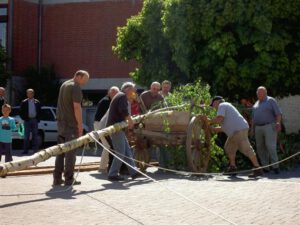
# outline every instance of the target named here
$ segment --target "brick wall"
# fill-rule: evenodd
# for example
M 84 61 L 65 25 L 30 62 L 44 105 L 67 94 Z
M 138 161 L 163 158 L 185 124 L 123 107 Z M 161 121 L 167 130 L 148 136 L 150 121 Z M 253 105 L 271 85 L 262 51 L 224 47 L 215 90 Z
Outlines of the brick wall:
M 278 99 L 278 103 L 283 113 L 283 121 L 285 125 L 287 133 L 298 133 L 300 129 L 300 95 L 296 95 L 298 96 L 291 96 L 280 99 Z
M 18 1 L 14 1 L 13 28 L 13 40 L 12 61 L 13 69 L 15 74 L 19 75 L 30 65 L 36 65 L 37 63 L 38 34 L 38 9 L 37 4 L 32 3 L 21 0 L 16 0 Z
M 54 64 L 58 73 L 63 78 L 71 77 L 76 69 L 84 69 L 90 72 L 92 78 L 123 77 L 128 77 L 128 73 L 133 70 L 135 63 L 129 63 L 121 62 L 112 51 L 112 46 L 115 44 L 117 27 L 125 25 L 127 18 L 138 13 L 142 6 L 141 0 L 134 3 L 131 1 L 102 1 L 104 2 L 76 3 L 68 4 L 44 5 L 43 30 L 43 45 L 42 60 L 43 64 Z
M 66 3 L 64 4 L 46 4 L 43 6 L 42 39 L 42 65 L 54 64 L 57 72 L 62 79 L 67 78 L 72 76 L 77 69 L 84 69 L 89 71 L 93 78 L 128 78 L 128 73 L 133 70 L 136 65 L 136 62 L 121 62 L 116 55 L 113 54 L 112 47 L 115 43 L 116 39 L 117 26 L 125 26 L 127 20 L 130 16 L 138 14 L 142 7 L 142 0 L 112 1 L 107 0 L 103 1 Z M 21 75 L 26 68 L 31 65 L 37 65 L 38 45 L 38 6 L 37 1 L 15 0 L 14 5 L 13 30 L 13 70 L 15 75 Z

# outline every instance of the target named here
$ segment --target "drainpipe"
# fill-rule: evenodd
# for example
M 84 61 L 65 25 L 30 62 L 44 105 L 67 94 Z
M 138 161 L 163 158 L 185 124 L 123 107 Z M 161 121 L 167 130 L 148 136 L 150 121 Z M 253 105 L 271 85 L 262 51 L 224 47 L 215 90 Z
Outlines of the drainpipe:
M 7 64 L 7 68 L 11 75 L 8 80 L 8 101 L 11 103 L 16 103 L 14 102 L 13 101 L 13 91 L 12 80 L 13 64 L 13 41 L 13 25 L 14 7 L 14 0 L 10 0 L 8 3 L 8 18 L 7 37 L 8 37 L 7 42 L 7 53 L 9 60 Z
M 38 55 L 37 64 L 38 72 L 40 73 L 42 62 L 42 25 L 43 9 L 43 0 L 39 0 L 38 5 Z

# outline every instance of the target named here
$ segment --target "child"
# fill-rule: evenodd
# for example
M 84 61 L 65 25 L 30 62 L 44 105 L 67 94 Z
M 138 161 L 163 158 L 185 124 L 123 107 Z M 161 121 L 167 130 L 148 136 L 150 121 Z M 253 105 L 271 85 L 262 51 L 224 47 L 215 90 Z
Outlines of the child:
M 0 159 L 1 161 L 1 156 L 3 152 L 5 155 L 5 162 L 9 162 L 12 161 L 12 155 L 11 151 L 12 145 L 12 131 L 16 130 L 16 124 L 14 118 L 10 117 L 9 116 L 9 115 L 11 111 L 11 106 L 8 104 L 4 104 L 2 107 L 2 117 L 0 117 Z

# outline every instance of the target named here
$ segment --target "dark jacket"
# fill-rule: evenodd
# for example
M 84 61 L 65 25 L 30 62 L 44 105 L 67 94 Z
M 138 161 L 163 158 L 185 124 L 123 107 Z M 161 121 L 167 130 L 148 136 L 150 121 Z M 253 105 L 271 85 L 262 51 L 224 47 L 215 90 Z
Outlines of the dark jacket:
M 28 102 L 28 98 L 24 100 L 23 100 L 20 106 L 20 116 L 24 121 L 28 121 L 29 119 Z M 38 122 L 40 121 L 41 109 L 41 105 L 39 101 L 40 100 L 34 99 L 34 101 L 36 109 L 36 118 Z
M 94 119 L 94 121 L 100 121 L 107 111 L 109 107 L 111 101 L 109 97 L 107 96 L 106 96 L 100 100 L 97 105 L 96 113 Z
M 107 127 L 116 123 L 118 123 L 124 121 L 127 116 L 129 116 L 128 105 L 128 101 L 126 96 L 123 92 L 119 92 L 113 99 L 111 102 L 109 109 L 108 117 L 106 127 Z

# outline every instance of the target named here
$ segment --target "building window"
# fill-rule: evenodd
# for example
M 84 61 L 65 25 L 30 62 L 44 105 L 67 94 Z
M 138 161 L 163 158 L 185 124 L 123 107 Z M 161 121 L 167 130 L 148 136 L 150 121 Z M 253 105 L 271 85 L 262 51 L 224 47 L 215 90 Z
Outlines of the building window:
M 7 6 L 5 5 L 1 6 L 0 4 L 0 16 L 7 16 Z
M 7 12 L 7 4 L 2 4 L 4 5 L 0 5 L 0 45 L 6 49 L 7 43 L 7 23 L 8 19 Z

